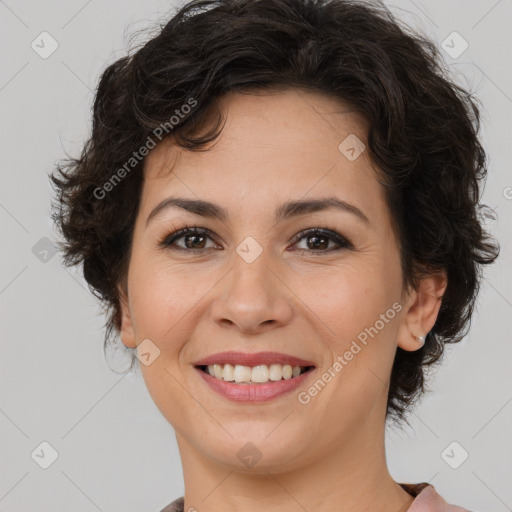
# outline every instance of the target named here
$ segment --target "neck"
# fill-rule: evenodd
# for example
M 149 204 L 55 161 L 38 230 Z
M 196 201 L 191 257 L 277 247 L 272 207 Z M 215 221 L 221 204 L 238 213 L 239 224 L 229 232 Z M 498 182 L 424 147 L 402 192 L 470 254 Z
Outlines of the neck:
M 269 467 L 259 463 L 249 469 L 228 465 L 206 456 L 189 443 L 185 437 L 176 432 L 183 468 L 185 490 L 184 511 L 195 510 L 199 512 L 234 512 L 242 510 L 246 512 L 282 512 L 333 510 L 340 512 L 368 512 L 376 510 L 383 512 L 404 512 L 408 510 L 414 498 L 404 490 L 394 481 L 389 473 L 386 462 L 384 435 L 384 426 L 376 432 L 374 422 L 366 421 L 363 425 L 359 425 L 346 436 L 347 442 L 324 446 L 321 453 L 317 451 L 301 464 L 294 463 L 286 467 Z

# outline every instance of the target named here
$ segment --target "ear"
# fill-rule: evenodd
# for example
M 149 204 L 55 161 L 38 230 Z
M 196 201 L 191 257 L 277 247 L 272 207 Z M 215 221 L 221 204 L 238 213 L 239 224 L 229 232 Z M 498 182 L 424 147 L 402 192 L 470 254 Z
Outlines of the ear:
M 431 330 L 435 323 L 440 309 L 443 296 L 447 286 L 447 275 L 445 270 L 426 276 L 421 280 L 417 290 L 413 290 L 408 294 L 405 306 L 405 316 L 399 328 L 398 337 L 398 346 L 404 350 L 409 351 L 413 351 L 422 347 L 422 343 L 417 340 L 417 336 L 421 336 L 425 337 Z
M 136 339 L 134 330 L 131 318 L 129 303 L 127 296 L 127 291 L 121 283 L 118 287 L 119 298 L 121 313 L 121 331 L 120 336 L 123 343 L 126 347 L 132 348 L 136 348 Z

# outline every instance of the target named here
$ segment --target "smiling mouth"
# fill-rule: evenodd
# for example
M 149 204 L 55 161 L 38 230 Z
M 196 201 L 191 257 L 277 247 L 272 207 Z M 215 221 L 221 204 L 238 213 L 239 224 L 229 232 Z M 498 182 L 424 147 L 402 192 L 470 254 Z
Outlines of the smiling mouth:
M 252 367 L 242 365 L 220 364 L 214 364 L 212 365 L 197 365 L 196 368 L 208 374 L 213 378 L 235 384 L 265 384 L 293 379 L 314 369 L 314 366 L 297 366 L 276 364 L 266 365 L 260 365 Z

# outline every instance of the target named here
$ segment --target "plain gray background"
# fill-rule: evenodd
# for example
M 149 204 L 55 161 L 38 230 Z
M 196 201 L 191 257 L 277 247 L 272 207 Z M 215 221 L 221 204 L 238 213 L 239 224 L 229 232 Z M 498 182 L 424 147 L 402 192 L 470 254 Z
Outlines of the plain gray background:
M 90 110 L 99 75 L 109 63 L 123 55 L 129 34 L 170 17 L 176 4 L 166 1 L 30 1 L 0 0 L 2 63 L 0 83 L 2 179 L 0 191 L 1 260 L 0 277 L 1 328 L 0 391 L 0 511 L 18 512 L 157 511 L 183 493 L 182 471 L 173 431 L 151 400 L 140 374 L 117 374 L 108 367 L 121 370 L 127 359 L 105 361 L 103 351 L 102 312 L 77 269 L 64 269 L 59 255 L 53 255 L 51 241 L 57 239 L 49 215 L 51 189 L 47 176 L 58 159 L 77 154 L 90 129 Z M 489 175 L 482 201 L 495 209 L 499 220 L 487 224 L 503 248 L 497 264 L 487 269 L 469 334 L 459 345 L 448 347 L 443 364 L 430 381 L 430 390 L 410 419 L 414 429 L 388 430 L 387 444 L 389 469 L 398 482 L 431 482 L 446 500 L 479 512 L 512 510 L 512 354 L 511 331 L 512 305 L 511 254 L 512 184 L 511 159 L 512 107 L 511 38 L 512 0 L 452 1 L 401 0 L 387 3 L 394 13 L 435 40 L 441 48 L 451 46 L 451 53 L 441 50 L 456 80 L 473 91 L 483 103 L 481 137 L 489 157 Z M 46 470 L 39 466 L 52 451 L 41 442 L 48 442 L 59 455 Z M 52 38 L 59 47 L 45 59 L 39 53 L 51 50 Z M 460 465 L 466 451 L 469 457 Z

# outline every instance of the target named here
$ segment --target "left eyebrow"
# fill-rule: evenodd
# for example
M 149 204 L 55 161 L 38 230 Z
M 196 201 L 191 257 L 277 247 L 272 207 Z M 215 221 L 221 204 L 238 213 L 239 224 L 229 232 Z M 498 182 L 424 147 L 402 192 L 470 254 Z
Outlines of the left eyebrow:
M 369 219 L 358 207 L 336 197 L 330 197 L 292 201 L 287 202 L 278 207 L 275 212 L 275 221 L 279 222 L 285 219 L 297 216 L 304 215 L 334 208 L 352 214 L 364 222 L 365 224 L 370 225 Z M 226 221 L 229 216 L 226 209 L 218 205 L 204 200 L 174 197 L 169 197 L 158 204 L 151 212 L 146 221 L 146 225 L 155 217 L 168 208 L 180 208 L 200 216 L 211 218 L 216 218 L 222 221 Z
M 296 201 L 292 201 L 285 203 L 276 209 L 275 216 L 276 222 L 295 216 L 303 215 L 334 208 L 343 211 L 347 212 L 352 214 L 370 226 L 370 222 L 367 216 L 357 207 L 345 201 L 333 196 L 330 197 Z

